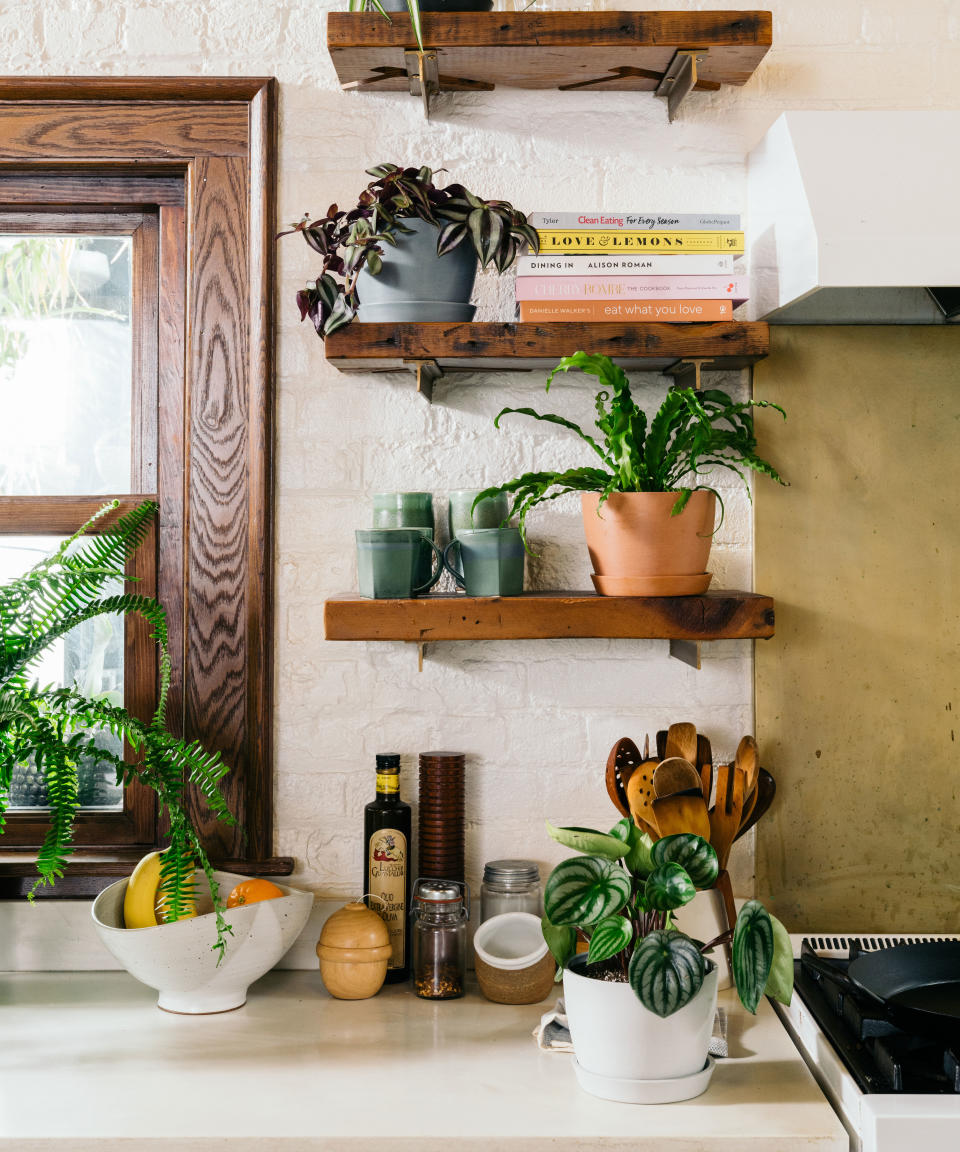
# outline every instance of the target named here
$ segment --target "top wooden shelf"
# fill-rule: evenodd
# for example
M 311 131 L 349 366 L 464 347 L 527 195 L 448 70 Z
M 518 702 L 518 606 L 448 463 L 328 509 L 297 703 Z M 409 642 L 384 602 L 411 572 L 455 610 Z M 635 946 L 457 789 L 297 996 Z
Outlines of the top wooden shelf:
M 536 89 L 653 91 L 669 100 L 671 120 L 681 100 L 692 90 L 716 91 L 724 84 L 743 85 L 753 74 L 772 42 L 772 19 L 770 11 L 725 11 L 533 12 L 423 13 L 422 28 L 426 54 L 419 54 L 408 15 L 392 14 L 390 22 L 376 13 L 331 12 L 328 17 L 327 44 L 342 86 L 371 91 L 409 91 L 422 96 L 429 115 L 429 94 L 439 91 L 484 91 L 499 86 Z

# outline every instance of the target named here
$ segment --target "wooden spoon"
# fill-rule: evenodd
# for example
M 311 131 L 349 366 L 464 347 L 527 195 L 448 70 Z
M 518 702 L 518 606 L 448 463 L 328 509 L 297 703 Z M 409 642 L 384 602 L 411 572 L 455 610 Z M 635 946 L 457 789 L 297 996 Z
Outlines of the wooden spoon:
M 735 755 L 735 764 L 746 772 L 746 787 L 747 793 L 755 789 L 759 768 L 757 742 L 752 736 L 746 735 L 741 740 Z
M 768 771 L 761 767 L 758 771 L 756 794 L 756 801 L 749 817 L 743 819 L 735 838 L 738 839 L 753 827 L 768 810 L 776 793 L 776 784 L 774 779 Z
M 630 816 L 630 810 L 626 792 L 626 784 L 633 772 L 642 760 L 639 751 L 633 741 L 628 738 L 620 738 L 612 748 L 606 764 L 605 779 L 608 794 L 617 809 L 625 816 Z
M 710 841 L 716 851 L 721 869 L 725 868 L 732 844 L 740 828 L 743 805 L 745 774 L 741 771 L 737 771 L 733 765 L 719 765 L 717 772 L 716 802 L 709 816 Z
M 697 786 L 685 793 L 677 793 L 653 799 L 653 810 L 657 826 L 661 836 L 683 833 L 693 833 L 707 839 L 710 835 L 710 818 L 698 782 Z
M 653 775 L 653 784 L 656 797 L 661 798 L 693 788 L 700 790 L 702 795 L 702 786 L 700 776 L 693 764 L 679 757 L 664 759 L 656 769 Z
M 685 722 L 670 725 L 667 732 L 664 759 L 678 757 L 693 764 L 696 760 L 697 752 L 697 733 L 695 725 Z
M 709 739 L 701 734 L 697 735 L 697 752 L 696 767 L 700 775 L 704 800 L 709 808 L 711 797 L 713 771 L 712 762 L 712 751 Z
M 654 840 L 659 839 L 660 834 L 653 806 L 655 796 L 653 784 L 653 772 L 657 765 L 655 760 L 643 761 L 631 775 L 626 788 L 627 803 L 635 824 Z

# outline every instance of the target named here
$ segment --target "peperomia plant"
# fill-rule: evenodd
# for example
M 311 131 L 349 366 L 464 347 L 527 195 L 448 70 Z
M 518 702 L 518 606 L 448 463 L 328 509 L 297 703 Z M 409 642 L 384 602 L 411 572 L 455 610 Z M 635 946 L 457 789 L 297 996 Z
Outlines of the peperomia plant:
M 716 852 L 708 841 L 694 834 L 669 835 L 653 842 L 626 817 L 607 833 L 576 827 L 559 828 L 546 824 L 554 840 L 583 854 L 559 863 L 548 878 L 544 896 L 543 935 L 561 969 L 575 956 L 578 940 L 588 942 L 585 976 L 597 964 L 631 986 L 642 1005 L 663 1018 L 671 1015 L 691 1000 L 701 988 L 709 966 L 703 954 L 727 940 L 729 932 L 707 943 L 695 940 L 676 929 L 671 915 L 694 898 L 697 890 L 713 886 L 719 870 Z M 732 972 L 741 1002 L 754 1014 L 764 993 L 789 1004 L 793 985 L 793 953 L 786 928 L 755 899 L 743 904 L 732 934 Z
M 354 319 L 358 305 L 357 276 L 364 267 L 374 276 L 381 271 L 385 244 L 397 247 L 397 234 L 409 233 L 402 220 L 418 218 L 438 227 L 437 252 L 441 257 L 466 242 L 472 245 L 484 269 L 492 263 L 501 273 L 513 263 L 524 244 L 538 252 L 538 236 L 524 214 L 505 201 L 481 199 L 458 183 L 439 189 L 433 184 L 434 171 L 427 167 L 403 168 L 393 164 L 382 164 L 366 171 L 374 178 L 361 193 L 356 207 L 346 212 L 331 204 L 325 216 L 310 221 L 309 214 L 279 236 L 299 233 L 323 261 L 321 275 L 296 295 L 302 321 L 309 315 L 321 339 Z
M 526 542 L 526 515 L 537 505 L 573 491 L 601 493 L 600 507 L 613 492 L 678 492 L 671 515 L 680 515 L 694 490 L 716 490 L 698 481 L 701 472 L 717 467 L 729 469 L 746 482 L 738 464 L 785 484 L 773 466 L 757 455 L 751 408 L 772 407 L 785 416 L 781 406 L 756 399 L 737 403 L 723 390 L 671 389 L 651 422 L 633 399 L 625 372 L 608 357 L 579 351 L 561 360 L 546 379 L 547 392 L 557 373 L 577 369 L 596 377 L 603 387 L 595 395 L 597 439 L 571 421 L 554 414 L 541 414 L 531 408 L 503 408 L 494 420 L 497 428 L 506 414 L 520 414 L 565 427 L 583 439 L 603 465 L 557 471 L 528 472 L 504 484 L 481 492 L 476 502 L 503 492 L 513 496 L 511 515 L 517 515 L 520 528 Z

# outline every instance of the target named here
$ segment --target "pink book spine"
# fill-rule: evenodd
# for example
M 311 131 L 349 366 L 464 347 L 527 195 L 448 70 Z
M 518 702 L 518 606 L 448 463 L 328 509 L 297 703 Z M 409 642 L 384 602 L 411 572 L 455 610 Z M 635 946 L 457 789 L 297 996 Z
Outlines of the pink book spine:
M 638 275 L 617 277 L 593 276 L 518 276 L 516 280 L 516 299 L 521 300 L 606 300 L 651 298 L 666 299 L 730 299 L 739 303 L 749 299 L 747 278 L 740 276 L 658 276 Z

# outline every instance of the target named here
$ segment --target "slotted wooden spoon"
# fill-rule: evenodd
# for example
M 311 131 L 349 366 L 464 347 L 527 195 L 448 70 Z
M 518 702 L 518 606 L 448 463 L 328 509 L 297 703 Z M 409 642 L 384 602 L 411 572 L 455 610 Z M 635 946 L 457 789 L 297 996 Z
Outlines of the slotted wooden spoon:
M 673 757 L 664 760 L 658 765 L 653 775 L 654 796 L 661 798 L 694 788 L 702 790 L 700 776 L 693 764 L 680 757 Z
M 631 816 L 626 790 L 626 784 L 635 770 L 641 763 L 643 758 L 631 738 L 620 738 L 611 750 L 606 763 L 605 778 L 608 795 L 617 809 L 625 816 Z
M 646 760 L 631 774 L 626 791 L 629 810 L 635 824 L 655 841 L 661 836 L 653 807 L 654 795 L 653 775 L 658 763 L 654 760 Z

